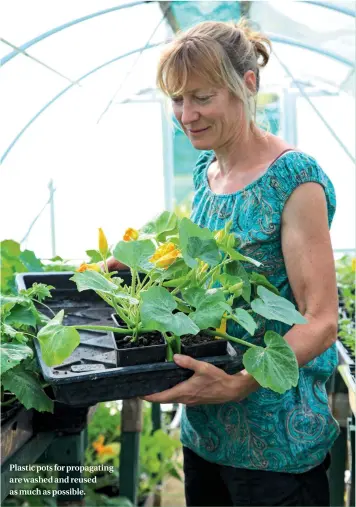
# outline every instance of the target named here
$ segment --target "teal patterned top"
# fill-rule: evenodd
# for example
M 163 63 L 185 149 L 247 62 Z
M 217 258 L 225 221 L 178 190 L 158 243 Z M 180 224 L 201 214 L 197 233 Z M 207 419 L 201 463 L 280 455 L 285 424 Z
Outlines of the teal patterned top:
M 182 443 L 208 461 L 241 468 L 298 473 L 303 473 L 322 462 L 339 433 L 339 428 L 329 409 L 325 384 L 337 364 L 336 346 L 334 345 L 300 369 L 299 384 L 282 395 L 262 387 L 242 401 L 192 407 L 185 407 L 182 419 L 181 434 Z M 303 182 L 317 182 L 324 188 L 327 203 L 329 228 L 333 217 L 336 203 L 333 185 L 317 163 L 311 156 L 295 151 L 288 151 L 280 156 L 261 177 L 235 193 L 218 195 L 212 192 L 208 183 L 207 170 L 214 157 L 214 152 L 203 152 L 199 158 L 193 174 L 195 193 L 193 203 L 192 220 L 200 226 L 215 230 L 222 229 L 226 221 L 232 219 L 232 230 L 240 240 L 239 251 L 261 262 L 260 268 L 244 263 L 245 270 L 254 270 L 266 276 L 271 283 L 277 287 L 281 295 L 295 303 L 288 279 L 281 246 L 281 217 L 284 206 L 292 192 Z M 284 336 L 291 326 L 254 315 L 258 325 L 253 338 L 242 327 L 230 321 L 227 331 L 233 335 L 260 345 L 267 330 L 273 330 Z M 237 347 L 238 353 L 242 354 L 247 349 Z

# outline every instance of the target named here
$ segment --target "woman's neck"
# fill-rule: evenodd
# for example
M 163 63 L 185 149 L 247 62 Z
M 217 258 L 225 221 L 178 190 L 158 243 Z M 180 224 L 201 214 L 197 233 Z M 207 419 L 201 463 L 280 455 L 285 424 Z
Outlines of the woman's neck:
M 242 132 L 229 144 L 214 150 L 220 174 L 223 176 L 238 172 L 245 172 L 260 165 L 264 165 L 269 158 L 271 149 L 271 135 L 254 126 L 247 131 Z

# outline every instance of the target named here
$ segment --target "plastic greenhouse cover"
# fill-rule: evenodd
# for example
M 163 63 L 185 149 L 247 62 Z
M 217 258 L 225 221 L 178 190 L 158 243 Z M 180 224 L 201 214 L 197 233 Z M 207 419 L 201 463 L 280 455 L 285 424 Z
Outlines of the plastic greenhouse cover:
M 300 1 L 210 2 L 172 2 L 168 18 L 162 18 L 168 2 L 144 2 L 104 0 L 83 0 L 55 3 L 44 0 L 14 0 L 3 7 L 0 43 L 1 73 L 1 116 L 3 125 L 0 152 L 3 189 L 16 186 L 16 200 L 26 205 L 26 216 L 2 225 L 1 239 L 8 237 L 23 238 L 30 223 L 48 199 L 48 183 L 52 178 L 57 189 L 55 199 L 57 254 L 82 257 L 84 238 L 88 238 L 87 249 L 93 246 L 97 227 L 107 223 L 108 234 L 114 241 L 125 226 L 139 226 L 143 220 L 171 203 L 169 151 L 170 147 L 164 109 L 155 89 L 155 70 L 163 42 L 172 36 L 171 13 L 177 27 L 185 28 L 201 19 L 234 19 L 249 6 L 250 19 L 273 39 L 274 54 L 262 76 L 263 91 L 296 91 L 293 78 L 307 90 L 336 127 L 349 147 L 353 145 L 353 125 L 346 130 L 332 110 L 349 112 L 353 105 L 354 79 L 353 55 L 355 46 L 354 5 L 353 1 L 304 2 Z M 50 220 L 47 212 L 38 221 L 25 245 L 45 257 L 51 257 Z M 340 147 L 332 139 L 334 160 L 329 172 L 336 172 L 341 163 L 346 177 L 337 184 L 349 203 L 354 172 Z M 127 194 L 135 194 L 130 205 L 131 222 L 118 225 L 116 217 L 108 219 L 108 208 L 119 217 L 128 207 Z M 32 59 L 14 49 L 62 25 L 68 26 L 24 49 Z M 299 148 L 309 149 L 310 140 L 306 131 L 298 126 Z M 14 204 L 9 192 L 1 201 L 2 215 Z M 344 207 L 337 220 L 342 224 L 351 215 Z M 300 99 L 300 116 L 305 117 L 303 99 Z M 332 157 L 328 153 L 321 153 L 327 164 Z M 312 145 L 312 150 L 319 157 L 319 149 Z M 341 246 L 341 231 L 335 245 Z M 349 238 L 346 247 L 355 243 Z M 121 198 L 125 188 L 126 202 Z M 73 223 L 79 225 L 73 232 Z

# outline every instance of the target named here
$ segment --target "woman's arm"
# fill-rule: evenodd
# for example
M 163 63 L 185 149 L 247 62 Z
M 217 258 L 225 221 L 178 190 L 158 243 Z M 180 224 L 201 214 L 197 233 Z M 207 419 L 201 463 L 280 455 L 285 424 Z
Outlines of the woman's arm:
M 334 259 L 331 244 L 328 223 L 326 199 L 324 191 L 320 184 L 312 182 L 301 184 L 292 194 L 285 205 L 282 215 L 281 235 L 282 239 L 282 249 L 288 277 L 298 308 L 308 321 L 307 324 L 293 326 L 284 337 L 295 353 L 299 366 L 304 365 L 327 350 L 337 340 L 338 318 L 338 301 Z M 254 378 L 244 370 L 235 376 L 236 380 L 236 391 L 240 396 L 241 390 L 241 379 L 249 393 L 257 390 L 259 386 Z
M 284 337 L 295 352 L 299 365 L 302 366 L 321 354 L 337 340 L 338 312 L 338 303 L 335 267 L 328 226 L 326 199 L 323 188 L 317 183 L 310 182 L 301 185 L 294 191 L 285 206 L 282 216 L 282 248 L 289 281 L 299 310 L 308 319 L 308 324 L 294 326 Z

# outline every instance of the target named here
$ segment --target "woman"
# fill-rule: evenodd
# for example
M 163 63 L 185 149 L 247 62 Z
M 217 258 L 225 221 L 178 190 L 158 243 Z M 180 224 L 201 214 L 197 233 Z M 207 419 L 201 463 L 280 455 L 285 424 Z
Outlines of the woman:
M 284 297 L 294 302 L 309 324 L 290 326 L 260 318 L 254 340 L 261 345 L 266 330 L 274 330 L 283 335 L 295 352 L 300 368 L 299 386 L 281 395 L 261 387 L 245 370 L 235 375 L 229 375 L 212 365 L 180 355 L 175 356 L 176 364 L 195 371 L 193 377 L 171 389 L 145 398 L 159 403 L 180 402 L 186 406 L 182 421 L 186 501 L 188 506 L 265 505 L 329 506 L 327 476 L 328 452 L 338 435 L 338 427 L 328 408 L 325 383 L 336 365 L 337 297 L 333 255 L 330 242 L 329 227 L 335 211 L 335 196 L 332 184 L 314 159 L 278 138 L 259 129 L 253 120 L 255 101 L 260 79 L 259 70 L 268 63 L 270 42 L 260 34 L 251 32 L 245 24 L 236 25 L 219 22 L 204 22 L 182 34 L 163 51 L 158 70 L 158 85 L 172 100 L 174 115 L 194 147 L 202 151 L 193 174 L 195 189 L 192 218 L 198 225 L 214 230 L 222 229 L 227 220 L 232 220 L 232 230 L 240 240 L 239 251 L 262 262 L 258 271 L 268 277 Z M 234 323 L 227 331 L 244 339 L 244 330 Z

